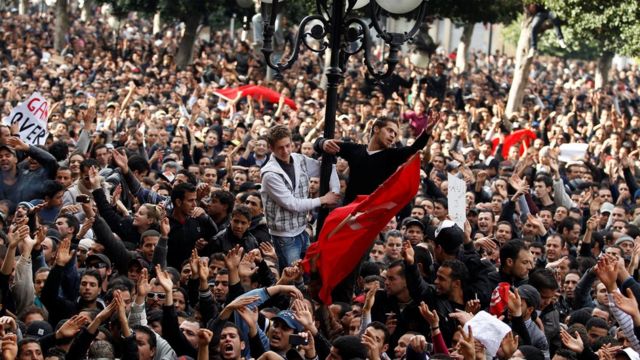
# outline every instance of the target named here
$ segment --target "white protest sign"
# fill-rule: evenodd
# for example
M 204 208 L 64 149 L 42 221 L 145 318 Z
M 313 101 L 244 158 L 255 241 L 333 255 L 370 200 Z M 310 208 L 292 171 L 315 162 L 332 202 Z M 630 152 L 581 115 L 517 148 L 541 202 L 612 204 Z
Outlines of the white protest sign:
M 465 181 L 449 173 L 448 176 L 448 212 L 451 219 L 463 230 L 466 219 L 466 203 L 465 196 L 467 187 Z
M 561 144 L 559 148 L 560 152 L 558 158 L 559 161 L 564 162 L 573 162 L 583 160 L 587 151 L 589 145 L 585 143 L 570 143 L 566 144 Z
M 15 123 L 19 123 L 19 130 L 20 138 L 25 142 L 32 145 L 44 145 L 48 134 L 48 104 L 45 98 L 37 92 L 34 92 L 27 100 L 16 106 L 5 120 L 5 124 L 10 126 Z

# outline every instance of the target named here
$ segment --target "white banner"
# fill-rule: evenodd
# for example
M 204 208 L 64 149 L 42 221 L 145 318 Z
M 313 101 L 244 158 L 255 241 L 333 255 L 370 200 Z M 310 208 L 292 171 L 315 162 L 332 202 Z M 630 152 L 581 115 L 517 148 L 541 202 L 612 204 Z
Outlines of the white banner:
M 45 98 L 37 92 L 34 92 L 27 100 L 16 106 L 5 120 L 5 124 L 10 126 L 17 122 L 19 125 L 19 130 L 20 138 L 25 142 L 32 145 L 44 145 L 48 134 L 48 126 L 47 128 L 49 107 Z
M 448 213 L 450 218 L 463 230 L 466 219 L 466 203 L 465 196 L 467 187 L 465 181 L 460 179 L 459 178 L 448 173 Z

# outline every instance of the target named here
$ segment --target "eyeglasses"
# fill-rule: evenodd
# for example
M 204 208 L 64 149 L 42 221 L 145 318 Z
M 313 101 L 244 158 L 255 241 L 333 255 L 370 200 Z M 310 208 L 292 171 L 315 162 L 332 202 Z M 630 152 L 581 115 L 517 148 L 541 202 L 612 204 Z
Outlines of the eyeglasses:
M 165 293 L 151 292 L 147 294 L 147 299 L 150 300 L 158 300 L 162 301 L 165 300 L 166 296 L 166 294 Z

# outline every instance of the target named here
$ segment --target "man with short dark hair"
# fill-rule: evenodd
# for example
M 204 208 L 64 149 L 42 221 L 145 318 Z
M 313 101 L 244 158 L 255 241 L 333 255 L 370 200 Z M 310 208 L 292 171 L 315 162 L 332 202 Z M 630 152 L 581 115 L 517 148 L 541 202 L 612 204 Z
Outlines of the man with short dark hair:
M 42 349 L 40 344 L 38 340 L 33 338 L 27 337 L 19 342 L 18 347 L 18 353 L 17 355 L 19 360 L 44 360 Z
M 526 247 L 524 242 L 520 240 L 511 240 L 504 244 L 500 249 L 500 266 L 499 271 L 491 274 L 490 278 L 492 282 L 492 290 L 501 282 L 506 282 L 516 287 L 525 284 L 529 273 L 534 266 L 532 253 Z
M 43 185 L 43 180 L 55 178 L 58 164 L 54 156 L 37 146 L 27 144 L 17 137 L 9 137 L 6 141 L 6 145 L 0 145 L 0 199 L 7 199 L 16 204 L 22 201 L 29 201 L 38 197 L 42 191 Z M 22 151 L 28 158 L 19 163 L 18 158 L 17 151 Z
M 283 269 L 302 257 L 309 245 L 309 235 L 306 231 L 307 223 L 307 214 L 312 210 L 321 206 L 335 206 L 339 200 L 339 184 L 335 168 L 332 173 L 331 182 L 332 191 L 318 198 L 309 199 L 309 178 L 320 175 L 320 161 L 293 152 L 292 136 L 290 131 L 285 125 L 276 125 L 270 129 L 268 140 L 272 153 L 270 158 L 261 170 L 262 182 L 262 194 L 267 222 L 279 260 L 280 269 Z
M 258 243 L 254 236 L 248 231 L 251 223 L 252 218 L 250 210 L 246 205 L 238 205 L 233 210 L 231 214 L 231 225 L 217 234 L 210 243 L 208 253 L 222 252 L 226 253 L 238 245 L 243 248 L 246 253 L 258 247 Z
M 171 201 L 173 205 L 173 210 L 168 214 L 170 223 L 170 231 L 168 235 L 168 242 L 167 265 L 179 269 L 182 262 L 190 257 L 192 249 L 196 247 L 200 250 L 206 249 L 209 242 L 218 231 L 217 227 L 211 218 L 206 214 L 204 210 L 196 206 L 196 187 L 189 183 L 181 183 L 174 187 L 171 194 Z M 205 253 L 201 256 L 207 256 L 211 253 Z

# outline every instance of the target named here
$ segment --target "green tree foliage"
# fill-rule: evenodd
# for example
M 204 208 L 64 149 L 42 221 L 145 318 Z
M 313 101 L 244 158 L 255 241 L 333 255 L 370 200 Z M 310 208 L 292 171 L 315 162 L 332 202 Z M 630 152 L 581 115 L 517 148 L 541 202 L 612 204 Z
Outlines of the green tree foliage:
M 558 17 L 564 21 L 563 32 L 570 51 L 568 55 L 575 57 L 590 59 L 597 58 L 606 53 L 615 53 L 623 55 L 634 56 L 640 53 L 640 2 L 633 0 L 545 0 L 545 5 L 555 12 Z M 548 52 L 553 53 L 558 48 L 550 47 Z

